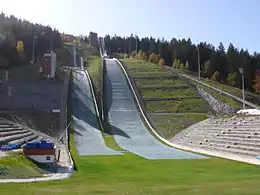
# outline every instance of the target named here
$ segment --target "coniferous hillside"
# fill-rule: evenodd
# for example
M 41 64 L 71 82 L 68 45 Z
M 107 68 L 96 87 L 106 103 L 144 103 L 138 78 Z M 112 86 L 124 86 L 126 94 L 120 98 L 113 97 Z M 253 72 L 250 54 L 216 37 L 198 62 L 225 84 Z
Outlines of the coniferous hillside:
M 108 53 L 112 54 L 125 53 L 134 57 L 136 54 L 136 48 L 140 52 L 142 60 L 149 60 L 151 63 L 155 57 L 151 57 L 152 54 L 158 54 L 157 61 L 158 64 L 160 58 L 164 59 L 164 63 L 169 66 L 176 66 L 179 64 L 180 68 L 182 64 L 187 65 L 190 72 L 198 72 L 198 52 L 200 57 L 201 71 L 201 76 L 209 78 L 225 84 L 237 87 L 241 87 L 241 76 L 238 69 L 242 67 L 244 68 L 245 82 L 245 88 L 251 91 L 255 91 L 255 84 L 254 82 L 256 69 L 260 69 L 260 54 L 255 52 L 252 56 L 248 51 L 244 49 L 238 50 L 240 49 L 234 47 L 231 42 L 226 51 L 222 43 L 216 48 L 210 43 L 202 42 L 197 45 L 193 44 L 190 38 L 179 40 L 173 38 L 169 41 L 157 39 L 151 37 L 139 38 L 136 36 L 131 35 L 130 37 L 123 38 L 119 36 L 110 37 L 108 34 L 104 39 L 105 40 Z

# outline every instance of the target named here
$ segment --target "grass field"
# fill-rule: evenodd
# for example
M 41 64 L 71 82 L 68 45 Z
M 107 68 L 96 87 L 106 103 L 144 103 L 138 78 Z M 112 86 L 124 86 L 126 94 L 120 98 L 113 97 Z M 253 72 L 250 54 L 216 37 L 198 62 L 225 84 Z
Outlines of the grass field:
M 89 56 L 87 61 L 87 65 L 86 67 L 92 79 L 93 83 L 98 90 L 100 87 L 100 83 L 101 79 L 100 81 L 101 73 L 101 64 L 102 62 L 100 57 L 96 56 Z
M 40 174 L 43 173 L 41 169 L 37 167 L 34 163 L 27 158 L 20 152 L 9 152 L 9 155 L 2 158 L 0 158 L 0 179 L 7 179 L 24 178 L 35 177 L 39 177 L 43 176 Z M 1 186 L 0 188 L 1 190 Z
M 192 96 L 197 97 L 199 96 L 197 92 L 193 89 L 192 88 L 189 88 L 185 89 L 142 89 L 141 91 L 142 97 L 146 98 L 147 97 L 160 97 L 158 98 L 165 97 L 188 97 Z
M 173 86 L 188 85 L 185 82 L 179 79 L 166 79 L 154 80 L 140 79 L 136 79 L 135 81 L 138 87 L 155 86 Z
M 161 136 L 167 139 L 169 139 L 184 129 L 188 127 L 193 124 L 205 119 L 209 117 L 208 116 L 203 114 L 169 114 L 167 115 L 151 115 L 151 119 L 156 123 L 156 129 Z
M 180 78 L 176 78 L 174 79 L 163 79 L 157 80 L 139 79 L 135 79 L 135 81 L 143 98 L 154 98 L 195 97 L 199 97 L 199 95 L 195 88 L 191 87 L 184 89 L 143 89 L 139 87 L 156 86 L 178 86 L 189 85 L 185 81 Z M 209 111 L 209 107 L 207 103 L 204 99 L 201 98 L 197 99 L 185 99 L 181 101 L 143 101 L 147 111 L 151 113 L 154 112 L 167 112 L 186 113 L 195 112 L 202 113 L 206 113 Z M 163 115 L 150 117 L 156 127 L 156 131 L 162 136 L 167 139 L 171 138 L 172 136 L 191 125 L 205 119 L 205 115 L 185 115 L 185 114 L 181 116 L 179 115 L 175 117 L 171 115 Z M 124 61 L 128 68 L 132 76 L 168 76 L 173 75 L 168 72 L 164 69 L 157 65 L 133 59 L 126 59 L 122 61 Z M 145 71 L 135 70 L 138 68 L 143 68 L 140 70 L 147 70 Z
M 145 104 L 146 108 L 148 112 L 185 112 L 207 112 L 208 110 L 208 105 L 204 102 L 198 99 L 185 99 L 187 100 L 177 101 L 146 101 Z
M 200 160 L 145 160 L 130 153 L 126 153 L 121 156 L 95 156 L 81 157 L 77 155 L 73 139 L 72 135 L 70 141 L 71 150 L 76 166 L 77 170 L 70 179 L 38 183 L 18 184 L 0 184 L 0 194 L 25 195 L 31 194 L 44 195 L 45 193 L 59 195 L 57 194 L 68 195 L 74 194 L 83 195 L 87 194 L 94 195 L 102 194 L 111 195 L 120 195 L 124 194 L 143 195 L 172 195 L 176 194 L 187 195 L 234 195 L 243 194 L 258 195 L 260 192 L 259 183 L 260 175 L 258 166 L 241 163 L 217 158 L 213 158 Z
M 168 73 L 170 72 L 156 71 L 151 71 L 143 72 L 135 71 L 131 71 L 131 72 L 134 77 L 137 76 L 153 77 L 168 76 L 172 76 Z

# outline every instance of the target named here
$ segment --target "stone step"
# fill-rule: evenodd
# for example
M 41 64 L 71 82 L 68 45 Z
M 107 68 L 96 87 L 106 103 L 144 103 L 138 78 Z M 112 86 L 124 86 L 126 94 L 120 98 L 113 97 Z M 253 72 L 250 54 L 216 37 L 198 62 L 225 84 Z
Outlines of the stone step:
M 29 130 L 19 130 L 17 131 L 12 131 L 0 132 L 0 137 L 4 137 L 18 134 L 25 133 L 29 132 Z
M 259 149 L 260 151 L 260 142 L 253 142 L 250 140 L 234 140 L 224 139 L 220 139 L 213 137 L 195 137 L 191 139 L 190 137 L 184 137 L 183 140 L 193 140 L 200 141 L 202 143 L 208 143 L 210 144 L 214 143 L 228 145 L 233 146 L 250 147 L 248 148 L 253 147 L 250 149 L 254 149 L 254 148 L 258 150 Z
M 235 130 L 233 129 L 240 130 L 247 130 L 258 131 L 256 130 L 260 131 L 260 127 L 259 129 L 260 126 L 255 126 L 257 127 L 252 126 L 246 127 L 239 127 L 235 126 L 231 127 L 220 127 L 222 126 L 214 127 L 208 127 L 198 126 L 193 128 L 197 129 L 206 130 L 207 130 L 211 129 L 209 130 Z
M 8 142 L 22 138 L 33 135 L 35 133 L 29 132 L 27 133 L 26 133 L 15 135 L 5 137 L 1 138 L 0 139 L 0 145 L 7 144 Z
M 194 131 L 191 131 L 186 133 L 194 135 L 201 135 L 214 134 L 218 135 L 223 134 L 234 135 L 232 134 L 246 135 L 244 136 L 249 135 L 260 135 L 260 132 L 258 131 L 239 131 L 233 130 L 229 131 L 221 130 L 223 131 L 211 130 L 198 130 Z
M 214 144 L 210 145 L 200 145 L 197 143 L 189 143 L 183 142 L 185 143 L 181 143 L 179 144 L 190 146 L 188 147 L 198 148 L 207 149 L 205 150 L 214 151 L 230 153 L 232 154 L 232 153 L 236 154 L 249 156 L 254 157 L 259 156 L 260 153 L 252 151 L 245 151 L 240 149 L 228 148 L 224 147 L 221 145 Z
M 11 124 L 0 124 L 0 128 L 4 128 L 13 127 L 15 125 Z
M 23 130 L 25 128 L 19 127 L 12 127 L 8 128 L 0 128 L 0 132 L 4 132 L 13 131 Z
M 211 124 L 213 125 L 209 124 L 205 125 L 206 124 L 200 124 L 200 127 L 205 128 L 234 128 L 232 127 L 241 128 L 256 128 L 260 129 L 259 126 L 260 124 L 242 124 L 244 125 L 238 124 L 227 124 L 223 125 L 217 124 Z
M 11 143 L 15 143 L 23 145 L 27 142 L 29 142 L 38 138 L 39 137 L 35 134 L 32 134 L 34 135 L 27 136 L 23 138 L 18 139 L 8 142 Z
M 5 120 L 0 120 L 0 124 L 10 124 L 8 125 L 13 124 Z
M 260 144 L 260 136 L 254 135 L 245 135 L 247 136 L 241 135 L 232 135 L 226 136 L 225 134 L 223 135 L 219 135 L 218 137 L 222 139 L 228 138 L 233 139 L 238 139 L 243 140 L 248 139 L 252 141 L 259 142 Z
M 203 140 L 196 140 L 195 144 L 196 143 L 200 144 L 198 145 L 203 145 L 216 146 L 222 148 L 228 148 L 244 151 L 248 151 L 260 153 L 260 148 L 258 147 L 242 145 L 234 145 L 230 142 L 226 143 L 226 142 L 220 140 L 218 141 L 215 140 L 210 142 L 206 142 Z
M 256 135 L 248 134 L 245 135 L 241 134 L 234 134 L 230 135 L 226 134 L 210 133 L 206 132 L 207 133 L 195 133 L 197 134 L 193 133 L 195 134 L 191 133 L 186 133 L 183 135 L 199 136 L 205 136 L 209 135 L 212 136 L 216 136 L 220 138 L 223 137 L 236 138 L 247 139 L 245 138 L 249 139 L 247 138 L 253 139 L 251 138 L 258 140 L 260 140 L 260 136 Z
M 184 136 L 185 140 L 186 138 L 191 139 L 196 139 L 200 137 L 205 138 L 203 139 L 208 139 L 215 138 L 223 140 L 228 140 L 236 142 L 243 141 L 247 141 L 251 143 L 257 144 L 259 143 L 260 145 L 260 139 L 259 135 L 258 137 L 253 136 L 249 138 L 246 136 L 237 135 L 239 136 L 232 135 L 232 136 L 221 135 L 217 136 L 213 135 L 202 135 L 204 136 L 197 135 L 193 135 L 185 134 Z

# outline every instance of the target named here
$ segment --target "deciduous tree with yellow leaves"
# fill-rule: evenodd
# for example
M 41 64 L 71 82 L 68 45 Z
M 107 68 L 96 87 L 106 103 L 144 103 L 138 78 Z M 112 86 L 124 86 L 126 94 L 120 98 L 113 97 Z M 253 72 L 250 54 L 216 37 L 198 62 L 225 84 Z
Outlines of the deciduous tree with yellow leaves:
M 154 53 L 152 53 L 149 57 L 149 62 L 157 64 L 159 59 L 158 55 Z
M 147 61 L 148 59 L 147 54 L 141 50 L 138 52 L 137 59 Z
M 22 53 L 24 52 L 24 45 L 23 41 L 19 40 L 21 41 L 18 41 L 16 46 L 17 52 Z
M 165 65 L 165 60 L 162 58 L 161 58 L 158 63 L 158 64 L 162 66 Z

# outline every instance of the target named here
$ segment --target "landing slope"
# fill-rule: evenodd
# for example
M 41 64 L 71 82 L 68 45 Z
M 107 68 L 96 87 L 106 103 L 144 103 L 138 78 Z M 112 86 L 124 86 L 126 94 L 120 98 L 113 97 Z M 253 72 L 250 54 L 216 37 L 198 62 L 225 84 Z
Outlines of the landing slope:
M 143 157 L 147 159 L 180 159 L 201 158 L 205 158 L 203 156 L 175 149 L 167 146 L 161 143 L 152 136 L 147 129 L 144 124 L 139 114 L 136 106 L 134 100 L 131 90 L 130 90 L 123 72 L 119 65 L 113 60 L 106 60 L 107 69 L 105 87 L 106 99 L 106 103 L 109 110 L 108 114 L 111 126 L 112 133 L 113 133 L 116 141 L 120 147 L 131 152 Z
M 86 75 L 84 71 L 78 70 L 73 73 L 72 97 L 73 117 L 72 115 L 73 120 L 74 130 L 74 138 L 76 147 L 79 155 L 83 156 L 88 155 L 112 155 L 121 154 L 121 152 L 115 151 L 106 147 L 106 146 L 101 133 L 99 129 L 100 129 L 99 123 L 98 121 L 89 82 Z

